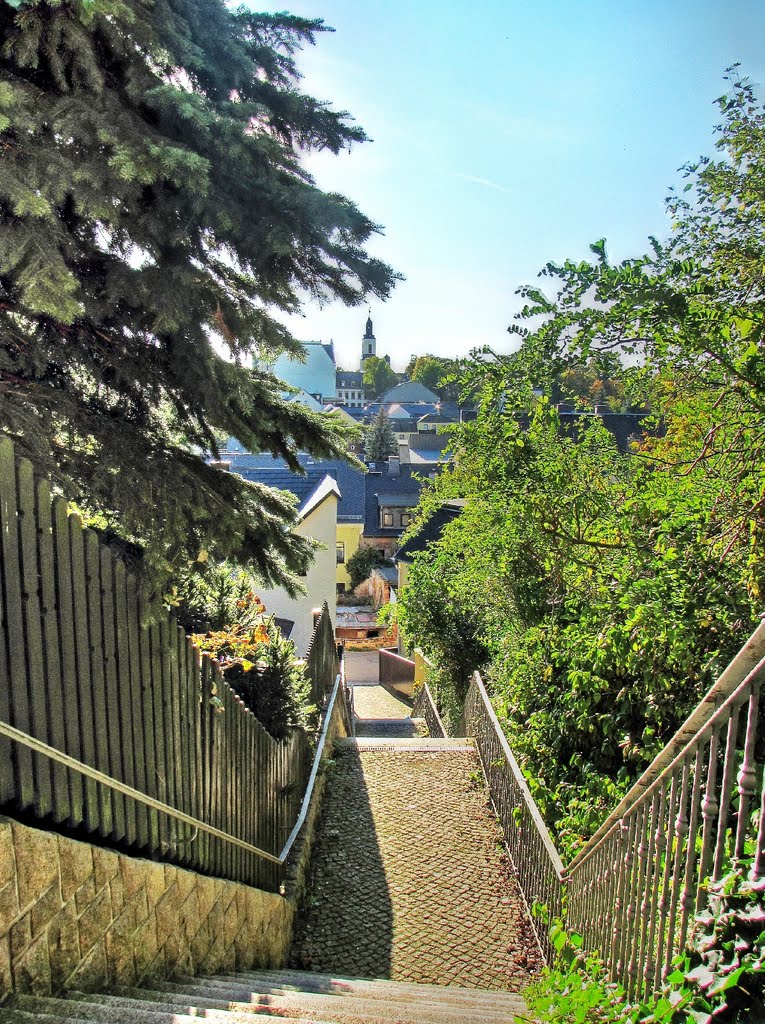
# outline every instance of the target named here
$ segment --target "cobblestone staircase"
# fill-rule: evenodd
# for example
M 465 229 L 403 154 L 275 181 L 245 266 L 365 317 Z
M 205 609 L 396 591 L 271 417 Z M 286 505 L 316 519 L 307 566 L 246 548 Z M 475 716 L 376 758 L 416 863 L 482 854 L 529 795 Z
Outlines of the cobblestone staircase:
M 85 1021 L 106 1024 L 197 1024 L 201 1018 L 226 1024 L 239 1024 L 263 1016 L 288 1018 L 297 1024 L 460 1024 L 508 1024 L 524 1010 L 521 1000 L 511 993 L 484 992 L 461 988 L 351 979 L 298 972 L 278 971 L 245 973 L 229 976 L 182 979 L 153 990 L 128 990 L 119 994 L 101 995 L 70 993 L 68 998 L 19 997 L 13 1007 L 0 1010 L 0 1024 L 80 1024 Z

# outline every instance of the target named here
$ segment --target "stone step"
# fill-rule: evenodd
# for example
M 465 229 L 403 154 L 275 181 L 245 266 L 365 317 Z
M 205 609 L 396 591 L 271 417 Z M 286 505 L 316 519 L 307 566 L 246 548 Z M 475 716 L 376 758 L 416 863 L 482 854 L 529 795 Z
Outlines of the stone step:
M 157 1003 L 116 996 L 101 996 L 81 995 L 77 998 L 32 997 L 26 996 L 18 997 L 16 1005 L 0 1012 L 0 1024 L 25 1024 L 32 1021 L 41 1021 L 47 1024 L 147 1024 L 199 1024 L 201 1018 L 224 1024 L 251 1024 L 254 1017 L 261 1016 L 259 1011 L 244 1007 L 206 1009 L 201 1016 L 192 1005 L 188 1007 L 189 1012 L 179 1011 L 178 1005 Z M 293 1024 L 338 1024 L 336 1020 L 318 1018 L 313 1016 L 276 1014 L 270 1016 L 288 1016 Z
M 522 1012 L 525 1006 L 519 996 L 494 1002 L 485 999 L 456 1001 L 449 998 L 447 986 L 439 993 L 388 993 L 371 996 L 367 993 L 343 994 L 301 990 L 280 990 L 262 991 L 263 986 L 243 986 L 241 982 L 235 983 L 206 978 L 195 985 L 184 982 L 162 987 L 164 1000 L 174 993 L 180 1009 L 203 1005 L 212 1009 L 247 1010 L 251 1013 L 292 1017 L 315 1014 L 325 1020 L 348 1022 L 362 1019 L 372 1024 L 394 1020 L 414 1024 L 429 1022 L 433 1024 L 507 1024 L 508 1012 Z
M 335 745 L 339 747 L 347 747 L 360 751 L 373 751 L 377 750 L 425 752 L 432 751 L 475 751 L 473 738 L 435 738 L 427 737 L 409 738 L 358 736 L 354 738 L 343 738 L 335 741 Z
M 259 970 L 217 975 L 211 979 L 195 978 L 195 982 L 208 980 L 249 984 L 257 992 L 315 992 L 347 996 L 361 995 L 368 999 L 385 998 L 400 1000 L 427 998 L 469 1005 L 514 1006 L 520 999 L 515 993 L 505 991 L 471 988 L 454 985 L 442 985 L 395 981 L 387 979 L 352 978 L 294 970 Z
M 76 1004 L 72 1009 L 71 1014 L 67 1012 L 63 1017 L 59 1012 L 53 1015 L 23 1008 L 23 1000 L 28 997 L 19 997 L 19 1002 L 13 1005 L 0 1008 L 0 1024 L 61 1024 L 65 1022 L 69 1024 L 88 1024 L 87 1019 L 76 1016 Z

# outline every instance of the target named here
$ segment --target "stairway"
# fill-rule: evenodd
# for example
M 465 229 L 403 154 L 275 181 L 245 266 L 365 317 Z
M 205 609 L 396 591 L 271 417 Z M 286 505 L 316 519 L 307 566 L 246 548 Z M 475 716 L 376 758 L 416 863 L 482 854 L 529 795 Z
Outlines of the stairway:
M 0 1024 L 80 1024 L 85 1021 L 106 1024 L 197 1024 L 200 1018 L 227 1024 L 240 1024 L 260 1016 L 287 1018 L 298 1024 L 461 1024 L 511 1024 L 516 1014 L 524 1014 L 523 1002 L 516 994 L 431 985 L 417 985 L 388 981 L 349 979 L 295 971 L 269 971 L 183 979 L 159 985 L 154 989 L 132 989 L 109 995 L 70 993 L 67 998 L 18 996 L 12 1005 L 0 1008 Z

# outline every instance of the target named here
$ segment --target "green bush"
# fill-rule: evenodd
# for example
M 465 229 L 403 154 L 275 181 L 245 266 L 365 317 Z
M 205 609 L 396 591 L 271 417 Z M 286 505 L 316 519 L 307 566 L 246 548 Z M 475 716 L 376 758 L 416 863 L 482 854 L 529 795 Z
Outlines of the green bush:
M 273 618 L 263 616 L 264 607 L 254 595 L 250 594 L 241 603 L 241 621 L 218 630 L 193 635 L 192 639 L 198 648 L 216 660 L 227 683 L 239 696 L 271 735 L 278 739 L 284 739 L 291 728 L 314 729 L 316 721 L 316 708 L 310 703 L 311 687 L 304 662 L 296 657 L 293 643 L 283 637 Z

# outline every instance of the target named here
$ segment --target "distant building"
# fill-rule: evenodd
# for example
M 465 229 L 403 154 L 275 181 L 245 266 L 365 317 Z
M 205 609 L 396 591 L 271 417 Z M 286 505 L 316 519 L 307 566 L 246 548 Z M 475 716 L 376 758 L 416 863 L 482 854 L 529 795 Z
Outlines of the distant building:
M 340 494 L 337 482 L 327 474 L 310 491 L 300 506 L 297 524 L 292 528 L 295 535 L 313 539 L 321 545 L 315 553 L 313 560 L 302 580 L 306 592 L 292 597 L 282 588 L 262 589 L 259 594 L 268 614 L 272 614 L 284 624 L 299 656 L 305 656 L 313 631 L 315 613 L 327 602 L 334 623 L 336 616 L 335 561 L 332 549 L 335 542 L 337 523 L 337 511 Z
M 226 462 L 224 468 L 249 480 L 293 493 L 302 504 L 327 476 L 336 482 L 339 493 L 337 507 L 335 535 L 332 540 L 335 589 L 342 593 L 350 588 L 350 578 L 345 565 L 361 544 L 365 520 L 365 475 L 363 471 L 340 459 L 319 460 L 305 453 L 299 453 L 298 457 L 303 473 L 292 472 L 283 460 L 267 454 L 253 454 L 246 452 L 238 442 L 230 438 L 222 458 Z
M 333 342 L 327 344 L 320 342 L 303 342 L 305 360 L 301 361 L 287 353 L 281 354 L 270 368 L 275 376 L 295 388 L 301 389 L 320 403 L 335 401 L 336 387 L 336 368 Z
M 363 372 L 338 370 L 336 374 L 336 403 L 346 408 L 362 408 L 364 404 Z
M 376 339 L 374 335 L 371 313 L 367 320 L 365 333 L 362 340 L 362 348 L 360 364 L 361 369 L 363 372 L 364 361 L 371 356 L 376 356 Z

